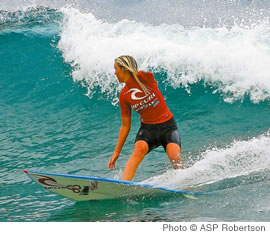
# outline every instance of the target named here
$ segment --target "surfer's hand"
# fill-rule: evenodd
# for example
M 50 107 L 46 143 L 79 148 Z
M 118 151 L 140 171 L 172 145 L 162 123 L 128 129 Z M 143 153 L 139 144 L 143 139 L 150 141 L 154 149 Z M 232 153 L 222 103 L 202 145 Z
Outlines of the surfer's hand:
M 115 163 L 118 158 L 120 154 L 119 152 L 115 151 L 108 163 L 108 167 L 111 169 L 115 168 Z

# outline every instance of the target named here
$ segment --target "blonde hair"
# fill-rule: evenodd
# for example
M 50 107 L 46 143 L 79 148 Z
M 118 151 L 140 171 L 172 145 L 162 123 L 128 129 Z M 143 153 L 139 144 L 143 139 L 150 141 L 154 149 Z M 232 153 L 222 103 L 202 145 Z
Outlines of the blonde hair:
M 131 56 L 125 55 L 123 56 L 121 56 L 115 59 L 115 63 L 116 63 L 121 67 L 119 68 L 123 68 L 126 70 L 130 72 L 130 73 L 134 78 L 140 86 L 145 94 L 147 95 L 150 94 L 150 91 L 148 87 L 141 81 L 139 76 L 138 73 L 138 68 L 136 60 Z

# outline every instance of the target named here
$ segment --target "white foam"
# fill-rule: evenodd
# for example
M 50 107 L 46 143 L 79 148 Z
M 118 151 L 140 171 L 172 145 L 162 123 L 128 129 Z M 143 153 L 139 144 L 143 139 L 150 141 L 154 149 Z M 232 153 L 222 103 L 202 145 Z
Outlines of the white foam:
M 212 0 L 203 1 L 199 0 L 155 0 L 132 1 L 120 0 L 100 0 L 98 1 L 92 0 L 11 0 L 1 0 L 0 10 L 12 11 L 23 10 L 27 9 L 29 7 L 47 7 L 51 9 L 58 9 L 67 6 L 71 6 L 85 12 L 91 11 L 99 18 L 105 18 L 112 21 L 118 21 L 124 18 L 131 20 L 149 22 L 157 25 L 163 23 L 173 24 L 174 23 L 179 23 L 186 26 L 197 25 L 201 26 L 205 25 L 209 26 L 224 25 L 242 24 L 249 25 L 263 18 L 265 19 L 269 18 L 270 6 L 269 1 L 246 1 L 232 0 L 228 1 Z
M 236 26 L 230 29 L 226 28 L 185 28 L 180 25 L 171 25 L 163 24 L 158 26 L 126 20 L 122 20 L 116 23 L 110 23 L 97 19 L 90 13 L 82 13 L 78 10 L 71 8 L 61 8 L 65 16 L 58 48 L 63 52 L 64 59 L 73 66 L 73 78 L 77 81 L 84 81 L 88 85 L 89 95 L 94 94 L 97 87 L 111 99 L 115 99 L 119 91 L 118 84 L 114 75 L 113 64 L 114 58 L 120 55 L 127 54 L 134 56 L 142 69 L 153 68 L 157 71 L 166 70 L 168 75 L 166 82 L 175 88 L 185 87 L 203 80 L 210 85 L 216 86 L 216 90 L 224 94 L 224 100 L 230 102 L 239 99 L 243 99 L 244 95 L 249 95 L 251 100 L 256 103 L 270 98 L 270 28 L 269 23 L 262 23 L 246 29 Z
M 184 188 L 200 186 L 217 182 L 230 178 L 234 178 L 239 176 L 248 175 L 252 173 L 266 170 L 270 170 L 270 130 L 269 132 L 256 138 L 253 138 L 247 141 L 236 141 L 228 147 L 221 149 L 210 149 L 205 151 L 202 155 L 203 158 L 190 167 L 182 170 L 170 170 L 161 175 L 153 177 L 143 182 L 145 183 L 176 189 L 184 189 Z

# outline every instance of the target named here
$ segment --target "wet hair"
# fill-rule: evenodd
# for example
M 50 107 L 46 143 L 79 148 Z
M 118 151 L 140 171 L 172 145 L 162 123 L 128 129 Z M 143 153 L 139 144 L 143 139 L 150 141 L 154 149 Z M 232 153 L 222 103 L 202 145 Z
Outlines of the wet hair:
M 146 95 L 150 94 L 150 91 L 148 87 L 141 81 L 139 76 L 138 73 L 138 68 L 136 60 L 131 56 L 125 55 L 124 55 L 115 59 L 115 64 L 116 62 L 119 66 L 119 67 L 124 69 L 125 70 L 129 71 L 129 72 L 134 79 L 135 79 L 142 89 L 143 91 Z

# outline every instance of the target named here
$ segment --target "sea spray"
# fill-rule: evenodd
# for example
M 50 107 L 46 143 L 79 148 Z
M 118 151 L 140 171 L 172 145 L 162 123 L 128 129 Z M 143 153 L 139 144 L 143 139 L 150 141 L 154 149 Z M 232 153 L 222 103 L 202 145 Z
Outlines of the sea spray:
M 158 176 L 155 176 L 142 182 L 160 186 L 177 189 L 183 189 L 193 187 L 197 187 L 218 182 L 224 180 L 241 176 L 247 176 L 257 172 L 265 172 L 270 170 L 270 158 L 269 154 L 270 146 L 270 130 L 265 134 L 246 141 L 236 141 L 224 148 L 209 148 L 199 156 L 203 157 L 192 165 L 192 166 L 177 170 L 170 170 L 165 173 Z
M 185 28 L 180 25 L 170 25 L 164 24 L 156 26 L 150 24 L 131 21 L 125 19 L 115 23 L 109 23 L 103 20 L 99 20 L 90 13 L 82 13 L 78 10 L 71 8 L 63 8 L 64 19 L 58 47 L 63 53 L 64 60 L 73 67 L 72 75 L 74 80 L 84 82 L 90 96 L 98 89 L 114 102 L 121 88 L 114 75 L 113 66 L 114 59 L 120 55 L 127 54 L 134 56 L 137 60 L 141 69 L 154 71 L 155 73 L 166 72 L 166 79 L 161 80 L 175 88 L 188 87 L 203 80 L 206 84 L 213 87 L 213 93 L 220 92 L 223 96 L 224 101 L 232 103 L 237 100 L 243 100 L 246 95 L 255 103 L 270 99 L 270 53 L 270 43 L 268 39 L 270 35 L 269 22 L 264 22 L 251 28 L 242 28 L 235 26 L 230 29 L 224 27 L 218 28 L 203 28 L 197 27 Z

